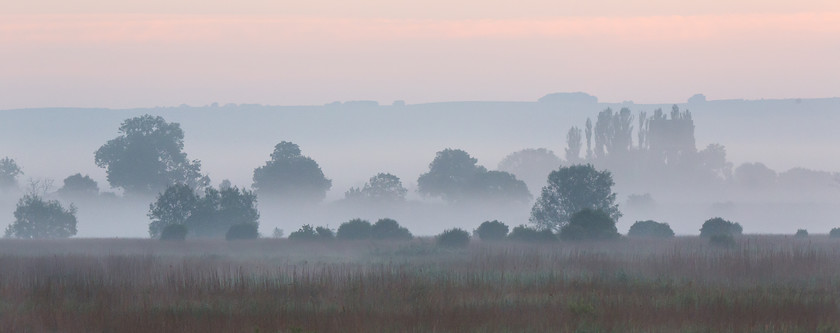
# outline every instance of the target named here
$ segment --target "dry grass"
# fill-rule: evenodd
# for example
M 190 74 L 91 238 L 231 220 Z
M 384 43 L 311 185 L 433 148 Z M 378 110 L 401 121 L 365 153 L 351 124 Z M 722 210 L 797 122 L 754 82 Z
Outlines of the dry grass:
M 626 240 L 613 243 L 532 245 L 504 243 L 476 243 L 466 250 L 438 250 L 430 239 L 398 243 L 347 242 L 305 243 L 282 240 L 263 240 L 252 242 L 196 241 L 167 243 L 149 240 L 122 240 L 0 241 L 0 329 L 11 332 L 506 332 L 840 332 L 840 241 L 817 237 L 805 240 L 771 236 L 751 236 L 740 239 L 737 249 L 716 249 L 693 237 L 661 241 Z

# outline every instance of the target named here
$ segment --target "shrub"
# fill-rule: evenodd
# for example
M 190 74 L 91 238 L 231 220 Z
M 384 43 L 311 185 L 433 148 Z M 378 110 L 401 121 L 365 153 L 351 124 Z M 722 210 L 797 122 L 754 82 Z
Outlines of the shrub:
M 559 236 L 564 240 L 605 240 L 616 239 L 620 237 L 617 231 L 614 220 L 606 213 L 600 210 L 584 209 L 572 215 L 569 223 L 561 228 Z
M 840 228 L 832 228 L 829 233 L 829 237 L 834 238 L 840 238 Z
M 486 241 L 494 241 L 503 240 L 507 236 L 509 231 L 509 227 L 503 223 L 494 219 L 493 221 L 486 221 L 481 224 L 475 232 L 480 239 Z
M 344 240 L 354 240 L 371 239 L 371 230 L 372 226 L 368 221 L 360 219 L 354 219 L 340 225 L 337 231 L 337 238 Z
M 384 218 L 377 221 L 371 228 L 371 235 L 373 239 L 409 240 L 413 238 L 412 234 L 405 228 L 400 226 L 397 221 L 389 218 Z
M 706 221 L 702 226 L 700 230 L 700 237 L 710 237 L 714 235 L 725 234 L 734 236 L 742 234 L 742 228 L 740 224 L 725 220 L 719 217 L 715 217 Z
M 315 228 L 315 232 L 317 240 L 331 240 L 335 239 L 335 235 L 332 230 L 326 227 L 322 227 L 320 226 Z
M 228 230 L 225 235 L 225 240 L 251 240 L 259 238 L 258 227 L 255 223 L 243 223 L 231 226 Z
M 528 242 L 545 242 L 556 241 L 557 239 L 556 235 L 549 229 L 538 230 L 524 225 L 521 225 L 514 228 L 508 236 L 507 236 L 509 240 L 515 241 Z
M 805 238 L 809 236 L 808 231 L 805 229 L 798 229 L 794 236 L 800 238 Z
M 664 238 L 671 238 L 675 235 L 669 224 L 657 222 L 652 220 L 645 221 L 637 221 L 631 226 L 628 232 L 628 236 L 639 237 Z
M 20 199 L 13 214 L 15 218 L 14 222 L 8 226 L 5 232 L 6 237 L 29 239 L 67 238 L 76 234 L 77 230 L 76 207 L 71 204 L 68 208 L 64 208 L 59 201 L 53 200 L 44 200 L 41 196 L 29 194 Z
M 735 247 L 736 243 L 734 237 L 730 234 L 723 233 L 721 234 L 714 234 L 709 237 L 709 244 L 713 246 L 721 247 L 726 248 L 731 248 Z
M 188 231 L 186 226 L 182 224 L 170 224 L 163 228 L 160 236 L 160 240 L 174 240 L 181 241 L 185 240 Z
M 288 237 L 288 239 L 293 240 L 318 240 L 318 235 L 313 227 L 308 224 L 304 224 L 306 225 L 301 226 L 299 230 L 292 232 Z
M 457 228 L 446 230 L 435 238 L 439 246 L 457 248 L 455 247 L 463 248 L 468 246 L 469 242 L 469 233 L 463 229 Z

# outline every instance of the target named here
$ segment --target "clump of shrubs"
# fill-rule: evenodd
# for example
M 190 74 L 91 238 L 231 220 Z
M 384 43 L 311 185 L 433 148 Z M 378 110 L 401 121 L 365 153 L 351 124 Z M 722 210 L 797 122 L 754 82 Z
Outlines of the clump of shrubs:
M 704 222 L 700 230 L 700 237 L 710 237 L 714 235 L 718 235 L 723 234 L 734 236 L 742 234 L 743 230 L 740 224 L 733 222 L 729 221 L 719 217 L 715 217 Z
M 840 238 L 840 228 L 834 228 L 830 230 L 829 235 L 830 238 Z
M 651 220 L 647 220 L 645 221 L 637 221 L 631 226 L 628 232 L 628 236 L 635 237 L 660 238 L 671 238 L 675 236 L 675 234 L 668 223 L 662 223 Z
M 165 226 L 161 233 L 160 240 L 168 240 L 181 241 L 185 240 L 186 236 L 188 232 L 187 228 L 182 224 L 172 224 Z
M 801 238 L 807 238 L 809 235 L 807 230 L 805 229 L 798 229 L 794 236 L 794 237 Z
M 461 228 L 456 228 L 446 230 L 440 234 L 436 237 L 436 241 L 439 246 L 453 248 L 464 248 L 468 246 L 470 240 L 469 233 Z
M 315 228 L 316 239 L 321 240 L 331 240 L 335 239 L 335 235 L 332 230 L 326 227 L 325 227 L 320 226 Z
M 255 223 L 243 223 L 241 224 L 232 225 L 228 230 L 225 235 L 225 240 L 251 240 L 259 238 L 258 227 Z
M 600 210 L 584 209 L 572 215 L 568 224 L 562 227 L 559 235 L 562 240 L 578 241 L 585 240 L 612 240 L 620 238 L 620 236 L 615 225 L 615 221 L 606 213 Z
M 509 227 L 503 223 L 497 220 L 491 221 L 485 221 L 475 230 L 475 234 L 483 241 L 497 241 L 504 240 L 507 236 L 509 231 Z
M 370 222 L 365 220 L 359 219 L 353 219 L 340 225 L 337 231 L 336 235 L 338 239 L 345 240 L 355 240 L 370 239 L 372 226 Z
M 310 224 L 303 225 L 299 230 L 290 233 L 288 240 L 315 241 L 321 241 L 334 239 L 334 235 L 332 231 L 328 228 L 324 227 L 313 228 Z
M 397 221 L 389 218 L 378 219 L 378 221 L 372 225 L 370 232 L 373 239 L 380 240 L 411 240 L 413 236 L 408 229 L 401 227 Z
M 538 230 L 534 228 L 523 225 L 521 225 L 514 228 L 510 234 L 508 235 L 508 239 L 513 241 L 528 242 L 551 242 L 557 240 L 557 236 L 549 229 Z

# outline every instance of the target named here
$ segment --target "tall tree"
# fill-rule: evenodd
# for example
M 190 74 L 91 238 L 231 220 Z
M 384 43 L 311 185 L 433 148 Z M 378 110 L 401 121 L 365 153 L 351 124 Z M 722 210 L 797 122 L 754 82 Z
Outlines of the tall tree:
M 302 155 L 299 146 L 291 142 L 283 141 L 275 146 L 274 150 L 270 156 L 270 160 L 263 166 L 256 168 L 253 175 L 253 187 L 258 194 L 272 197 L 276 197 L 297 202 L 317 202 L 323 200 L 332 185 L 332 181 L 326 178 L 317 162 L 307 156 Z
M 200 169 L 201 165 L 199 160 L 189 160 L 183 150 L 183 142 L 184 134 L 178 123 L 169 123 L 159 116 L 145 115 L 125 120 L 119 128 L 120 136 L 109 141 L 95 152 L 95 161 L 98 167 L 106 168 L 107 178 L 111 186 L 123 188 L 129 194 L 154 194 L 174 184 L 186 184 L 195 188 L 200 188 L 209 184 L 209 178 L 201 174 Z
M 582 146 L 582 132 L 580 128 L 574 126 L 569 129 L 567 136 L 567 147 L 565 150 L 565 157 L 567 161 L 571 164 L 578 163 L 580 160 L 580 153 Z
M 532 208 L 530 221 L 538 226 L 559 231 L 569 220 L 573 214 L 588 208 L 603 211 L 615 221 L 622 216 L 615 201 L 617 195 L 612 192 L 613 180 L 610 171 L 598 171 L 591 165 L 574 165 L 567 167 L 563 167 L 551 173 L 548 178 L 548 185 L 542 189 L 542 193 Z
M 586 144 L 587 146 L 586 156 L 587 160 L 591 160 L 593 156 L 592 146 L 591 144 L 592 134 L 593 128 L 592 123 L 590 118 L 587 118 L 585 125 Z
M 3 159 L 0 159 L 0 189 L 16 187 L 17 185 L 17 177 L 23 174 L 21 169 L 14 160 L 8 157 L 4 157 Z

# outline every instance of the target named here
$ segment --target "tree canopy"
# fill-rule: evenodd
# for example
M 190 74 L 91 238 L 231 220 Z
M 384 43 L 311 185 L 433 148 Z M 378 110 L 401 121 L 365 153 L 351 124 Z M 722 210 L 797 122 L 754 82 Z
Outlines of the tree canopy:
M 497 170 L 508 172 L 516 176 L 517 179 L 523 180 L 531 191 L 537 191 L 545 185 L 548 174 L 552 171 L 560 167 L 562 163 L 561 159 L 552 151 L 544 148 L 536 149 L 524 149 L 507 155 L 497 166 Z
M 201 237 L 222 238 L 232 225 L 251 224 L 258 227 L 259 213 L 256 206 L 257 204 L 256 195 L 249 191 L 235 187 L 226 188 L 219 190 L 209 187 L 205 191 L 203 196 L 197 194 L 194 189 L 184 184 L 170 186 L 165 192 L 160 194 L 155 202 L 150 205 L 148 216 L 152 221 L 149 226 L 150 237 L 158 238 L 165 227 L 172 224 L 183 224 L 192 236 Z
M 266 164 L 254 170 L 252 188 L 261 195 L 267 195 L 293 201 L 302 201 L 317 202 L 323 200 L 332 185 L 332 181 L 326 178 L 318 164 L 310 157 L 302 155 L 299 146 L 291 142 L 284 141 L 276 145 Z
M 437 153 L 435 158 L 429 166 L 429 171 L 418 178 L 418 190 L 421 194 L 432 197 L 440 197 L 449 202 L 461 202 L 473 200 L 512 201 L 527 202 L 531 197 L 526 184 L 509 173 L 501 171 L 489 171 L 482 166 L 477 165 L 477 160 L 464 151 L 455 149 L 446 149 Z
M 620 234 L 618 234 L 615 221 L 606 213 L 602 211 L 586 208 L 572 215 L 568 224 L 564 225 L 561 229 L 559 234 L 561 239 L 566 240 L 608 240 L 620 238 Z
M 405 201 L 405 198 L 408 191 L 403 185 L 399 177 L 388 173 L 380 173 L 370 178 L 362 189 L 356 188 L 352 188 L 345 193 L 345 198 L 353 200 L 364 200 L 376 203 L 392 203 Z
M 5 232 L 6 237 L 33 239 L 56 238 L 67 238 L 76 234 L 77 230 L 76 208 L 72 205 L 65 209 L 58 201 L 54 200 L 46 201 L 40 195 L 28 194 L 18 201 L 14 214 L 15 220 L 12 224 L 8 226 Z
M 69 176 L 63 180 L 63 186 L 58 190 L 58 194 L 64 197 L 95 196 L 99 194 L 99 188 L 97 182 L 87 175 L 82 176 L 79 172 L 77 174 Z
M 17 177 L 23 174 L 21 169 L 14 160 L 8 157 L 4 157 L 3 159 L 0 159 L 0 189 L 16 187 L 17 185 Z
M 544 228 L 558 230 L 568 223 L 572 215 L 587 208 L 605 212 L 611 219 L 616 220 L 622 216 L 615 201 L 617 195 L 612 192 L 613 180 L 610 171 L 598 171 L 591 165 L 574 165 L 567 167 L 562 167 L 550 174 L 548 178 L 548 183 L 542 190 L 541 196 L 537 200 L 532 209 L 530 221 L 535 224 Z
M 107 179 L 111 186 L 120 188 L 131 194 L 154 194 L 174 184 L 186 184 L 194 188 L 201 188 L 209 184 L 209 178 L 200 173 L 201 163 L 197 160 L 189 160 L 183 149 L 184 134 L 178 123 L 169 123 L 159 116 L 145 115 L 125 120 L 119 128 L 120 135 L 116 138 L 108 141 L 95 152 L 96 165 L 106 169 Z

